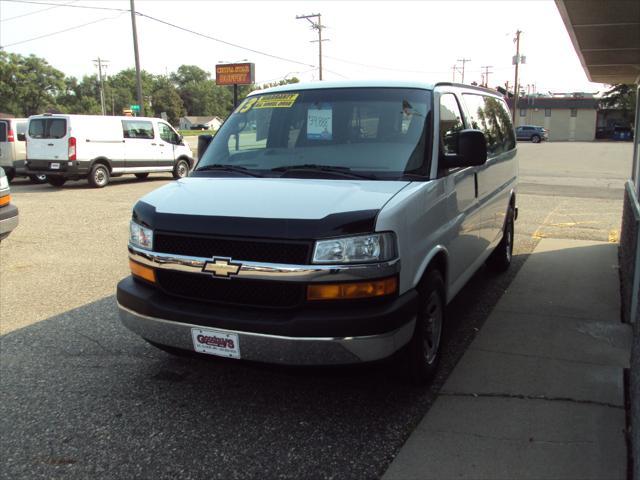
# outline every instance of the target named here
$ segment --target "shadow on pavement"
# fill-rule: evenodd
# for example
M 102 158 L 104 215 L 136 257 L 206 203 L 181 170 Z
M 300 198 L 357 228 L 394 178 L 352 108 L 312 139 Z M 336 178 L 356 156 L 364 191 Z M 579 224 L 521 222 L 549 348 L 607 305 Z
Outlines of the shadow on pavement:
M 172 357 L 147 344 L 120 325 L 114 297 L 109 297 L 8 334 L 0 339 L 0 372 L 2 380 L 0 399 L 2 478 L 225 478 L 379 478 L 431 404 L 439 388 L 527 256 L 514 256 L 514 267 L 506 274 L 498 277 L 482 269 L 449 307 L 450 327 L 440 375 L 431 390 L 405 386 L 391 363 L 353 368 L 309 369 L 284 368 L 243 362 Z

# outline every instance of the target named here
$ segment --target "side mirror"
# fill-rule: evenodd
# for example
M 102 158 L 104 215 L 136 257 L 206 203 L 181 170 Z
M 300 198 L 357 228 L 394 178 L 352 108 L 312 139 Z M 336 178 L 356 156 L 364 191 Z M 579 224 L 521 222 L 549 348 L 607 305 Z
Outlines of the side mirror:
M 26 141 L 26 135 L 23 133 L 18 133 L 17 137 L 18 141 Z
M 457 154 L 445 154 L 440 156 L 440 166 L 444 168 L 450 168 L 474 166 L 479 166 L 484 164 L 487 159 L 487 143 L 483 132 L 479 130 L 469 129 L 459 131 L 457 141 Z
M 213 138 L 213 135 L 209 135 L 203 134 L 205 135 L 199 135 L 198 138 L 198 143 L 197 154 L 198 160 L 200 160 L 211 142 Z

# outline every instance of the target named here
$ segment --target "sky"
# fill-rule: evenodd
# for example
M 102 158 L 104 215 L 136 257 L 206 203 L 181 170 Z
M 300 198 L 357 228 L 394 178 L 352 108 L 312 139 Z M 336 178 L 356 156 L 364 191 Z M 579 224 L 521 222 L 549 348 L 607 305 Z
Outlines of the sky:
M 272 82 L 295 76 L 304 81 L 318 81 L 318 37 L 308 21 L 295 16 L 321 13 L 323 26 L 323 79 L 397 79 L 433 82 L 453 80 L 455 64 L 455 81 L 461 81 L 462 59 L 470 59 L 465 64 L 465 83 L 480 82 L 484 65 L 489 67 L 489 87 L 514 83 L 515 31 L 522 30 L 520 48 L 527 61 L 520 68 L 520 83 L 524 89 L 540 93 L 581 92 L 604 92 L 606 85 L 589 82 L 553 0 L 480 1 L 419 1 L 364 0 L 354 1 L 247 1 L 135 0 L 135 11 L 148 16 L 136 16 L 141 68 L 153 74 L 169 74 L 183 64 L 197 65 L 215 76 L 216 63 L 247 61 L 255 63 L 256 83 Z M 8 52 L 41 57 L 66 74 L 80 78 L 98 72 L 93 61 L 99 57 L 108 61 L 106 75 L 135 66 L 129 0 L 28 0 L 33 2 L 0 0 L 0 45 Z M 219 40 L 214 40 L 170 26 L 158 20 Z

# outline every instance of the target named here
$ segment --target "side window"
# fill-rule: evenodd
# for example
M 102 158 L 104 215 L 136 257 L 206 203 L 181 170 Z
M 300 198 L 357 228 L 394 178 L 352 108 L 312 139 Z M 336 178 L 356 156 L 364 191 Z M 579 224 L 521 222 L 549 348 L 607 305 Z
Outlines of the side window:
M 173 144 L 177 144 L 177 140 L 175 132 L 167 125 L 163 123 L 158 123 L 159 133 L 160 138 L 166 142 Z
M 123 132 L 124 138 L 137 139 L 154 139 L 154 132 L 152 123 L 147 121 L 127 120 L 122 120 L 123 128 Z
M 469 112 L 471 124 L 471 128 L 477 129 L 483 132 L 487 141 L 487 152 L 489 156 L 494 156 L 514 148 L 515 142 L 512 125 L 509 113 L 504 102 L 494 97 L 472 94 L 464 94 L 463 96 Z M 526 130 L 525 126 L 522 130 Z
M 454 94 L 443 94 L 440 98 L 440 116 L 439 133 L 442 152 L 446 154 L 454 154 L 458 153 L 457 147 L 458 133 L 464 129 L 460 108 Z

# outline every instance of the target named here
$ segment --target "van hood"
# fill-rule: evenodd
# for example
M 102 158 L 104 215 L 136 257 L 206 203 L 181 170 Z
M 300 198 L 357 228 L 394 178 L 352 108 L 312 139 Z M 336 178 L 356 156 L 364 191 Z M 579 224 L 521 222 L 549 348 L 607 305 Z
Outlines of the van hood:
M 214 235 L 291 238 L 316 238 L 374 231 L 376 215 L 392 197 L 410 183 L 405 181 L 380 181 L 262 178 L 197 178 L 191 177 L 172 182 L 144 196 L 134 207 L 134 220 L 157 230 Z

